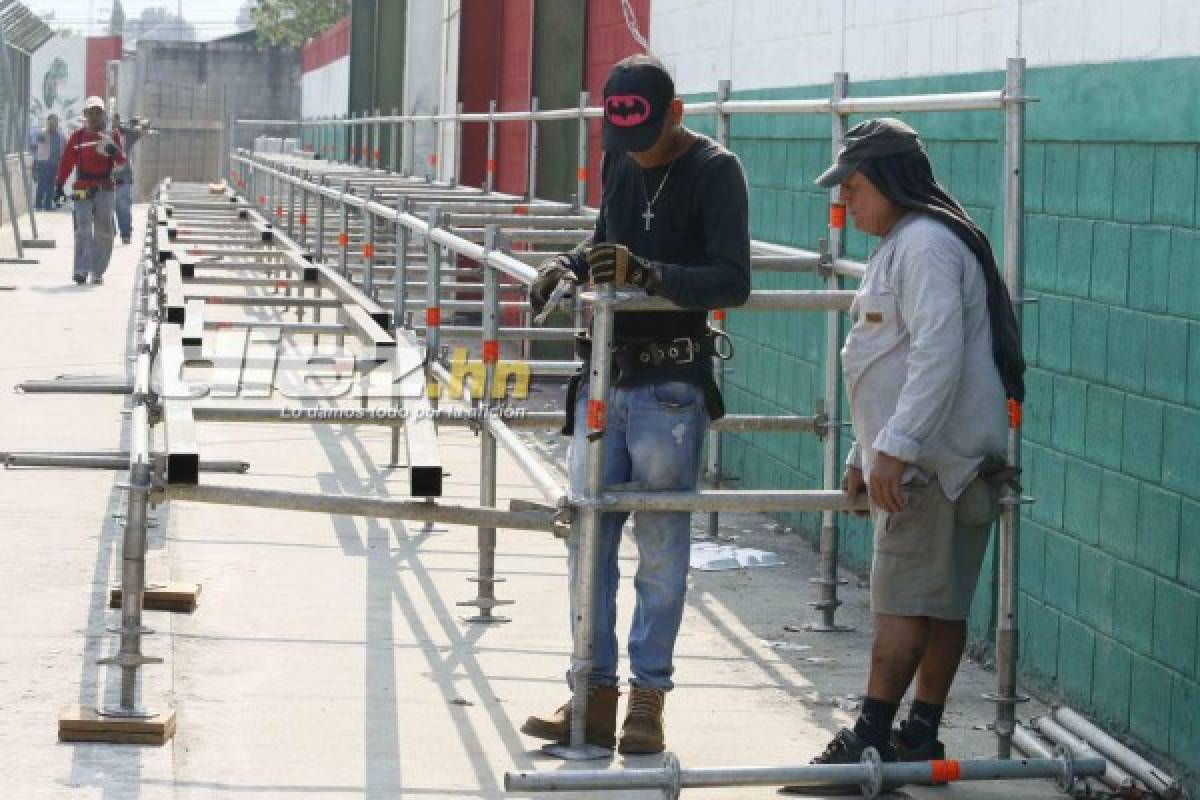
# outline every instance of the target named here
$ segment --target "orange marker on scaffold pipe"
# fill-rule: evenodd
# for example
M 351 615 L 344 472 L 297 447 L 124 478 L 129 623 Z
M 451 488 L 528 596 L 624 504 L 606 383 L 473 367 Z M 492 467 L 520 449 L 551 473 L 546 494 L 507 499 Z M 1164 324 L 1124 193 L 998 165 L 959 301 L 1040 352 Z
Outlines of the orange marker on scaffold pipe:
M 1023 409 L 1022 404 L 1011 398 L 1007 401 L 1009 424 L 1010 429 L 1015 430 L 1022 427 L 1023 415 Z
M 846 208 L 844 204 L 836 203 L 830 205 L 829 225 L 832 229 L 844 229 L 846 224 Z
M 606 426 L 606 415 L 607 411 L 605 402 L 596 400 L 589 400 L 587 418 L 588 428 L 592 431 L 603 431 Z
M 441 320 L 441 309 L 435 306 L 427 309 L 426 314 L 426 327 L 439 327 Z
M 484 340 L 482 347 L 482 359 L 485 364 L 492 363 L 497 363 L 499 359 L 499 344 L 498 340 Z

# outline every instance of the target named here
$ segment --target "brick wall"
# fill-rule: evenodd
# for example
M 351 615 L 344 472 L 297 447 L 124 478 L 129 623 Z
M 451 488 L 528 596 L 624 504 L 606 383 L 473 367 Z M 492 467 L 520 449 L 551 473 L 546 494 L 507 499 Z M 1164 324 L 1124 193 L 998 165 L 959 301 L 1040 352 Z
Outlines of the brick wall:
M 1200 451 L 1200 217 L 1196 206 L 1200 149 L 1185 131 L 1197 121 L 1195 90 L 1180 79 L 1200 67 L 1196 59 L 1033 70 L 1028 89 L 1042 100 L 1029 111 L 1026 181 L 1025 262 L 1027 293 L 1038 301 L 1025 307 L 1024 345 L 1029 364 L 1024 456 L 1026 490 L 1038 499 L 1023 515 L 1019 560 L 1020 664 L 1025 681 L 1098 717 L 1110 730 L 1129 736 L 1195 779 L 1200 770 L 1200 471 L 1193 460 Z M 814 249 L 824 231 L 827 197 L 810 183 L 830 159 L 827 120 L 734 117 L 731 142 L 748 169 L 753 234 L 757 238 Z M 823 386 L 823 324 L 819 315 L 732 312 L 729 326 L 738 350 L 727 385 L 729 410 L 740 413 L 809 413 Z M 997 115 L 908 115 L 925 138 L 940 181 L 960 198 L 998 247 L 1000 236 L 1001 131 Z M 818 486 L 820 448 L 814 438 L 776 435 L 727 436 L 727 467 L 749 488 Z M 1001 73 L 853 84 L 851 93 L 863 95 L 979 90 L 1002 85 Z M 976 600 L 971 631 L 984 639 L 990 634 L 992 584 L 989 566 Z M 850 523 L 842 552 L 860 568 L 868 562 L 871 540 L 863 524 Z M 812 277 L 759 274 L 755 288 L 816 288 Z M 827 86 L 734 93 L 739 98 L 827 96 Z M 790 519 L 810 536 L 820 530 L 817 514 Z M 851 232 L 847 251 L 861 259 L 871 243 Z

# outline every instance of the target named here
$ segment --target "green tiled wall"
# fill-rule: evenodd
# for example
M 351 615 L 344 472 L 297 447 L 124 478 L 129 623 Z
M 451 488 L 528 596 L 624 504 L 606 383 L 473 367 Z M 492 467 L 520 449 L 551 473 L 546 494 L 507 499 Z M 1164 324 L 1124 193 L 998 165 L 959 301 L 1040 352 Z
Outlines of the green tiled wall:
M 1200 161 L 1200 82 L 1183 80 L 1200 69 L 1198 60 L 1172 60 L 1029 71 L 1028 93 L 1038 98 L 1027 117 L 1025 249 L 1026 292 L 1037 301 L 1024 309 L 1024 345 L 1029 364 L 1024 459 L 1026 488 L 1038 501 L 1024 511 L 1019 552 L 1020 665 L 1025 679 L 1102 719 L 1109 729 L 1141 739 L 1195 780 L 1200 771 L 1200 465 L 1200 244 L 1197 198 Z M 751 222 L 754 238 L 813 249 L 825 232 L 827 196 L 810 183 L 830 159 L 828 119 L 738 116 L 731 123 L 732 147 L 744 161 L 751 187 Z M 727 377 L 727 405 L 736 413 L 810 413 L 824 386 L 824 322 L 820 314 L 734 312 L 728 327 L 738 350 Z M 939 179 L 956 195 L 999 248 L 1002 153 L 999 114 L 965 113 L 906 117 L 923 135 Z M 726 437 L 726 468 L 747 488 L 816 488 L 820 479 L 820 444 L 811 436 L 752 434 Z M 1003 85 L 1000 72 L 852 85 L 851 94 L 866 95 L 983 90 Z M 975 637 L 990 637 L 994 587 L 989 559 L 971 620 Z M 870 563 L 870 536 L 864 524 L 846 525 L 842 553 L 858 569 Z M 781 90 L 733 92 L 736 99 L 822 97 L 828 85 Z M 756 275 L 755 288 L 818 288 L 814 276 Z M 871 242 L 851 231 L 847 253 L 863 259 Z M 819 531 L 817 514 L 789 519 L 810 537 Z M 693 127 L 711 132 L 711 120 L 696 119 Z

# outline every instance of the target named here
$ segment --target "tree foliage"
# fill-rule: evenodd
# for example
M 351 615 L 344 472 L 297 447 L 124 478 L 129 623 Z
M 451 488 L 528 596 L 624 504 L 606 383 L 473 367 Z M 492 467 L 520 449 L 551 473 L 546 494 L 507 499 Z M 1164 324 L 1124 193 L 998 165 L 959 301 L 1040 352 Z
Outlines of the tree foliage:
M 194 41 L 197 37 L 195 27 L 166 8 L 166 7 L 146 7 L 138 17 L 126 20 L 125 31 L 126 38 L 134 40 L 146 37 L 158 40 Z
M 273 45 L 283 45 L 300 46 L 308 39 L 329 27 L 348 14 L 350 10 L 350 0 L 257 0 L 251 15 L 260 40 Z

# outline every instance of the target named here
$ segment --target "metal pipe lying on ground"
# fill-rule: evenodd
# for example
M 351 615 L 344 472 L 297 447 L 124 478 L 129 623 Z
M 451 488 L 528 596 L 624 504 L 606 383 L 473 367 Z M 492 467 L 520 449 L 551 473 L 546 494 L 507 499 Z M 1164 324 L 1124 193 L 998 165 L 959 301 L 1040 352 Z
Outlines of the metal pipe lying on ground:
M 729 767 L 683 769 L 673 754 L 667 753 L 663 767 L 651 768 L 541 772 L 510 772 L 505 774 L 506 791 L 551 791 L 660 789 L 666 798 L 678 798 L 682 788 L 722 787 L 758 785 L 783 785 L 859 787 L 864 798 L 876 798 L 885 790 L 909 784 L 944 784 L 954 781 L 1033 779 L 1053 778 L 1064 791 L 1072 786 L 1076 778 L 1101 774 L 1105 765 L 1104 758 L 1075 759 L 1067 755 L 1049 759 L 940 761 L 927 762 L 881 763 L 874 750 L 868 750 L 860 764 L 812 765 L 788 767 Z
M 1088 757 L 1096 755 L 1095 751 L 1086 743 L 1069 732 L 1049 716 L 1037 717 L 1031 721 L 1032 727 L 1053 743 L 1067 749 L 1075 757 Z M 1100 777 L 1106 785 L 1118 791 L 1128 791 L 1134 787 L 1133 778 L 1118 766 L 1110 761 Z
M 1151 790 L 1165 798 L 1180 798 L 1184 796 L 1179 782 L 1122 744 L 1078 713 L 1067 707 L 1059 706 L 1053 710 L 1053 718 L 1068 732 L 1076 736 L 1112 763 L 1142 782 Z

